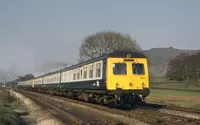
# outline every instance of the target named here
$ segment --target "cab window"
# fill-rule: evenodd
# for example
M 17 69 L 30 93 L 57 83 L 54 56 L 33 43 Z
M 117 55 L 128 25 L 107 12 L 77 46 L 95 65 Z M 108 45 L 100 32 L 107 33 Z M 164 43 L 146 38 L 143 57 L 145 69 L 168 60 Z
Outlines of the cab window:
M 125 63 L 114 63 L 113 66 L 113 74 L 117 74 L 115 75 L 120 74 L 127 74 L 127 70 L 126 65 Z
M 137 64 L 133 63 L 132 66 L 133 75 L 134 74 L 142 75 L 145 74 L 144 67 L 144 65 L 142 64 Z

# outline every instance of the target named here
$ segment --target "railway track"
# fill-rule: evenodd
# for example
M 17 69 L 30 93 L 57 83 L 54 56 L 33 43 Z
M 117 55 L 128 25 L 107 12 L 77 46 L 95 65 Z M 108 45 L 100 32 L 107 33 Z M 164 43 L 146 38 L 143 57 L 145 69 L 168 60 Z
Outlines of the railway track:
M 54 115 L 60 119 L 65 123 L 67 124 L 86 125 L 103 125 L 101 124 L 108 125 L 115 125 L 120 124 L 118 125 L 122 125 L 124 124 L 115 119 L 109 118 L 104 116 L 88 110 L 83 108 L 78 107 L 70 104 L 65 101 L 57 99 L 56 98 L 51 96 L 47 96 L 46 94 L 40 94 L 31 92 L 23 91 L 16 91 L 18 92 L 29 98 L 34 101 L 38 104 L 42 106 L 44 108 L 49 108 L 53 115 Z
M 45 103 L 51 103 L 54 102 L 54 103 L 57 107 L 62 107 L 61 110 L 63 111 L 67 110 L 63 107 L 68 107 L 66 106 L 69 102 L 74 104 L 75 105 L 80 104 L 80 105 L 92 108 L 92 110 L 81 108 L 79 106 L 79 109 L 73 108 L 75 109 L 71 111 L 79 112 L 83 111 L 83 110 L 88 113 L 87 117 L 82 118 L 81 118 L 84 114 L 77 113 L 79 114 L 78 116 L 73 114 L 73 112 L 71 115 L 75 116 L 82 120 L 84 122 L 82 123 L 87 123 L 90 121 L 97 120 L 94 118 L 99 117 L 97 118 L 101 121 L 94 121 L 98 123 L 103 121 L 107 122 L 104 124 L 117 124 L 121 123 L 130 124 L 161 124 L 159 125 L 170 124 L 174 125 L 181 124 L 179 125 L 184 124 L 200 125 L 200 120 L 195 118 L 191 118 L 169 114 L 163 113 L 156 110 L 143 109 L 125 110 L 116 109 L 94 104 L 89 103 L 75 100 L 68 99 L 63 97 L 56 96 L 42 93 L 38 93 L 25 91 L 18 91 L 22 94 L 36 96 L 38 100 L 43 100 L 40 98 L 42 98 L 48 102 Z M 98 113 L 93 112 L 96 110 Z M 54 101 L 56 101 L 59 103 L 55 103 Z M 83 120 L 86 118 L 86 122 Z M 116 118 L 117 119 L 119 120 L 117 122 Z M 70 114 L 69 110 L 68 113 Z M 77 123 L 80 124 L 81 122 Z M 89 121 L 87 121 L 88 118 Z

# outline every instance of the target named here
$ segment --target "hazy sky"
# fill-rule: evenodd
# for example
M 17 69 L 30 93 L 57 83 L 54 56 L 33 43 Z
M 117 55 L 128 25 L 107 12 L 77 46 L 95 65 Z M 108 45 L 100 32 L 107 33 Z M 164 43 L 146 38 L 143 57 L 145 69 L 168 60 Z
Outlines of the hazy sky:
M 142 0 L 138 1 L 134 0 L 101 0 L 97 1 L 91 0 L 29 0 L 0 0 L 0 75 L 7 73 L 12 71 L 15 74 L 33 73 L 36 74 L 41 73 L 47 69 L 51 69 L 55 65 L 63 66 L 63 63 L 75 63 L 78 57 L 78 49 L 84 37 L 93 33 L 105 30 L 113 30 L 118 32 L 127 33 L 136 39 L 141 47 L 144 49 L 148 49 L 158 47 L 166 47 L 171 46 L 184 49 L 200 49 L 200 0 Z

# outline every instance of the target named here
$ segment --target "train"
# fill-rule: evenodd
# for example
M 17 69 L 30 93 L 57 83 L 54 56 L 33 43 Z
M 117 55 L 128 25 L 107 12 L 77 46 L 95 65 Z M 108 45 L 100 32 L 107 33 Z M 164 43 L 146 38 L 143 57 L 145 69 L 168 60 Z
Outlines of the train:
M 134 106 L 139 103 L 144 103 L 146 98 L 150 94 L 149 83 L 149 77 L 148 64 L 147 57 L 143 53 L 135 51 L 115 51 L 108 54 L 85 61 L 78 64 L 74 65 L 52 72 L 42 75 L 30 80 L 23 81 L 17 82 L 17 88 L 30 91 L 41 92 L 63 96 L 67 98 L 83 100 L 83 101 L 92 102 L 104 105 L 108 105 L 114 107 L 119 107 L 127 105 Z

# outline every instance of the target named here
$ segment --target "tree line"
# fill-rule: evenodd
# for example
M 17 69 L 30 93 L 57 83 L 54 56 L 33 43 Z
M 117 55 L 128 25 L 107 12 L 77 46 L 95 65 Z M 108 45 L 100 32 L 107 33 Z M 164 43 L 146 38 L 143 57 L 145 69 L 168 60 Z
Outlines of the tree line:
M 178 81 L 184 80 L 188 81 L 191 80 L 198 81 L 200 77 L 200 52 L 193 54 L 183 53 L 178 56 L 177 56 L 173 59 L 169 61 L 168 66 L 168 68 L 166 74 L 167 77 L 172 80 L 180 80 Z
M 27 75 L 17 77 L 15 80 L 9 81 L 8 81 L 5 83 L 7 87 L 8 86 L 13 87 L 17 85 L 17 82 L 29 80 L 33 79 L 36 77 L 32 74 L 25 74 Z M 2 84 L 3 84 L 3 83 L 2 82 Z

